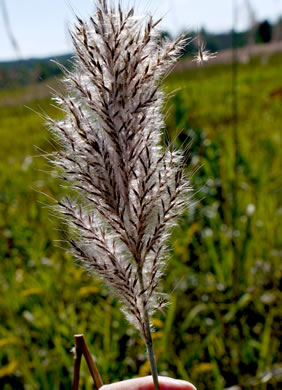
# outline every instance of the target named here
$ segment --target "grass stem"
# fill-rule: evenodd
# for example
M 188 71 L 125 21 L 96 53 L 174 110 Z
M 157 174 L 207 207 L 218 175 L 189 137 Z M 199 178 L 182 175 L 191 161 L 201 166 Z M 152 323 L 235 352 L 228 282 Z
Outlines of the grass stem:
M 145 323 L 146 328 L 145 329 L 145 335 L 147 351 L 148 352 L 151 370 L 152 375 L 154 384 L 155 390 L 159 390 L 158 374 L 155 357 L 151 332 L 149 316 L 148 311 L 145 304 L 144 297 L 142 294 L 142 300 L 143 312 Z M 144 284 L 142 270 L 138 271 L 138 276 L 140 285 L 142 292 L 144 289 Z

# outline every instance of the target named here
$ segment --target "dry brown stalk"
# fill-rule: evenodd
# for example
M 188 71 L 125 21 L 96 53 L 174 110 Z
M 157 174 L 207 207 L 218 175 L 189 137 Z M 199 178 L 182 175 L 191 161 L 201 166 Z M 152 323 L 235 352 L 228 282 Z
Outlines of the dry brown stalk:
M 88 348 L 83 334 L 79 334 L 74 336 L 75 340 L 75 348 L 74 371 L 74 377 L 73 386 L 72 390 L 78 390 L 79 388 L 80 371 L 81 359 L 82 355 L 84 356 L 88 366 L 90 372 L 94 382 L 97 388 L 98 389 L 103 386 L 103 382 L 101 376 L 90 352 Z

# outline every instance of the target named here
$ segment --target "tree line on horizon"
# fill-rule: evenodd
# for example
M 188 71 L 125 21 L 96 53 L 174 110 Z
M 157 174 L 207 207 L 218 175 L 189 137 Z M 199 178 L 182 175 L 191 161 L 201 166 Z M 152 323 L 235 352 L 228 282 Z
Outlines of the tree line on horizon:
M 239 48 L 252 44 L 263 44 L 271 42 L 273 40 L 277 41 L 282 40 L 282 15 L 277 23 L 271 24 L 267 19 L 253 27 L 245 31 L 239 32 L 235 31 L 231 31 L 223 33 L 211 33 L 203 28 L 199 31 L 190 30 L 183 33 L 188 37 L 193 37 L 200 36 L 202 42 L 204 42 L 206 49 L 214 52 L 218 52 L 226 49 L 230 49 L 235 46 Z M 53 58 L 33 58 L 25 60 L 21 60 L 5 62 L 0 62 L 0 89 L 9 88 L 20 86 L 24 86 L 35 83 L 40 83 L 53 77 L 61 75 L 61 70 L 55 63 L 50 60 Z M 71 68 L 71 60 L 72 54 L 61 55 L 55 58 L 66 68 Z M 195 45 L 188 43 L 183 52 L 183 56 L 193 56 L 195 53 L 196 40 Z M 171 38 L 169 31 L 161 31 L 161 39 Z

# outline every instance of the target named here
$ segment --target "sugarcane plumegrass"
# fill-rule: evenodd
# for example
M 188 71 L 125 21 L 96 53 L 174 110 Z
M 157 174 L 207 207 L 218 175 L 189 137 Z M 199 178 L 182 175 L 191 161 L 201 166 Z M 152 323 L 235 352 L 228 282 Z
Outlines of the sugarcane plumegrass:
M 141 18 L 135 16 L 134 9 L 123 11 L 120 5 L 108 7 L 106 1 L 99 0 L 95 12 L 86 23 L 79 19 L 72 36 L 75 49 L 74 72 L 65 71 L 65 81 L 67 88 L 66 96 L 56 96 L 55 100 L 65 113 L 63 120 L 55 121 L 49 118 L 50 129 L 61 146 L 61 151 L 56 153 L 53 162 L 63 171 L 63 177 L 78 194 L 75 200 L 67 198 L 59 202 L 59 209 L 72 227 L 70 243 L 76 256 L 89 270 L 102 278 L 122 302 L 122 309 L 129 320 L 138 328 L 146 342 L 155 389 L 159 388 L 151 333 L 150 316 L 165 303 L 164 297 L 158 287 L 164 268 L 167 241 L 170 229 L 187 204 L 190 183 L 185 179 L 182 155 L 170 147 L 164 149 L 160 141 L 164 125 L 162 111 L 164 96 L 159 83 L 171 69 L 178 57 L 185 42 L 182 37 L 175 41 L 161 40 L 157 25 L 160 21 L 154 22 L 151 16 Z

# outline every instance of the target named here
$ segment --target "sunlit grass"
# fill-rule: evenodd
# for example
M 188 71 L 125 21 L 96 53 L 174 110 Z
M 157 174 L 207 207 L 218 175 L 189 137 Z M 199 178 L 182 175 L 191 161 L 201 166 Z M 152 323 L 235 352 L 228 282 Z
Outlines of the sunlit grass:
M 281 133 L 282 67 L 279 55 L 264 65 L 255 60 L 252 64 L 239 66 L 238 92 L 238 108 L 239 166 L 236 186 L 238 202 L 234 227 L 232 192 L 234 185 L 234 149 L 232 125 L 231 67 L 201 68 L 179 74 L 172 74 L 166 84 L 167 91 L 177 90 L 167 104 L 170 110 L 167 121 L 171 139 L 182 131 L 176 144 L 194 141 L 188 159 L 193 169 L 198 169 L 193 178 L 195 189 L 195 205 L 183 219 L 175 230 L 171 244 L 172 254 L 164 284 L 167 292 L 172 292 L 171 303 L 166 312 L 154 317 L 156 354 L 160 373 L 193 381 L 199 389 L 221 389 L 232 385 L 245 383 L 268 370 L 273 370 L 281 360 L 281 235 L 280 222 L 282 213 L 281 196 Z M 53 203 L 49 197 L 59 197 L 64 191 L 52 169 L 40 155 L 40 150 L 50 151 L 49 135 L 40 117 L 20 103 L 23 90 L 6 93 L 6 98 L 17 99 L 1 107 L 6 92 L 0 92 L 0 258 L 0 389 L 48 389 L 71 388 L 73 333 L 84 333 L 106 383 L 107 382 L 150 373 L 145 357 L 145 347 L 135 331 L 129 327 L 118 309 L 118 302 L 111 297 L 101 283 L 92 279 L 74 263 L 64 247 L 61 221 L 52 217 L 46 205 Z M 60 115 L 47 98 L 35 101 L 30 98 L 28 106 L 37 111 L 44 110 L 53 117 Z M 84 365 L 82 372 L 82 389 L 92 389 L 91 379 Z M 279 389 L 282 383 L 272 378 L 269 384 L 259 385 L 261 389 Z M 245 384 L 244 389 L 252 388 Z

